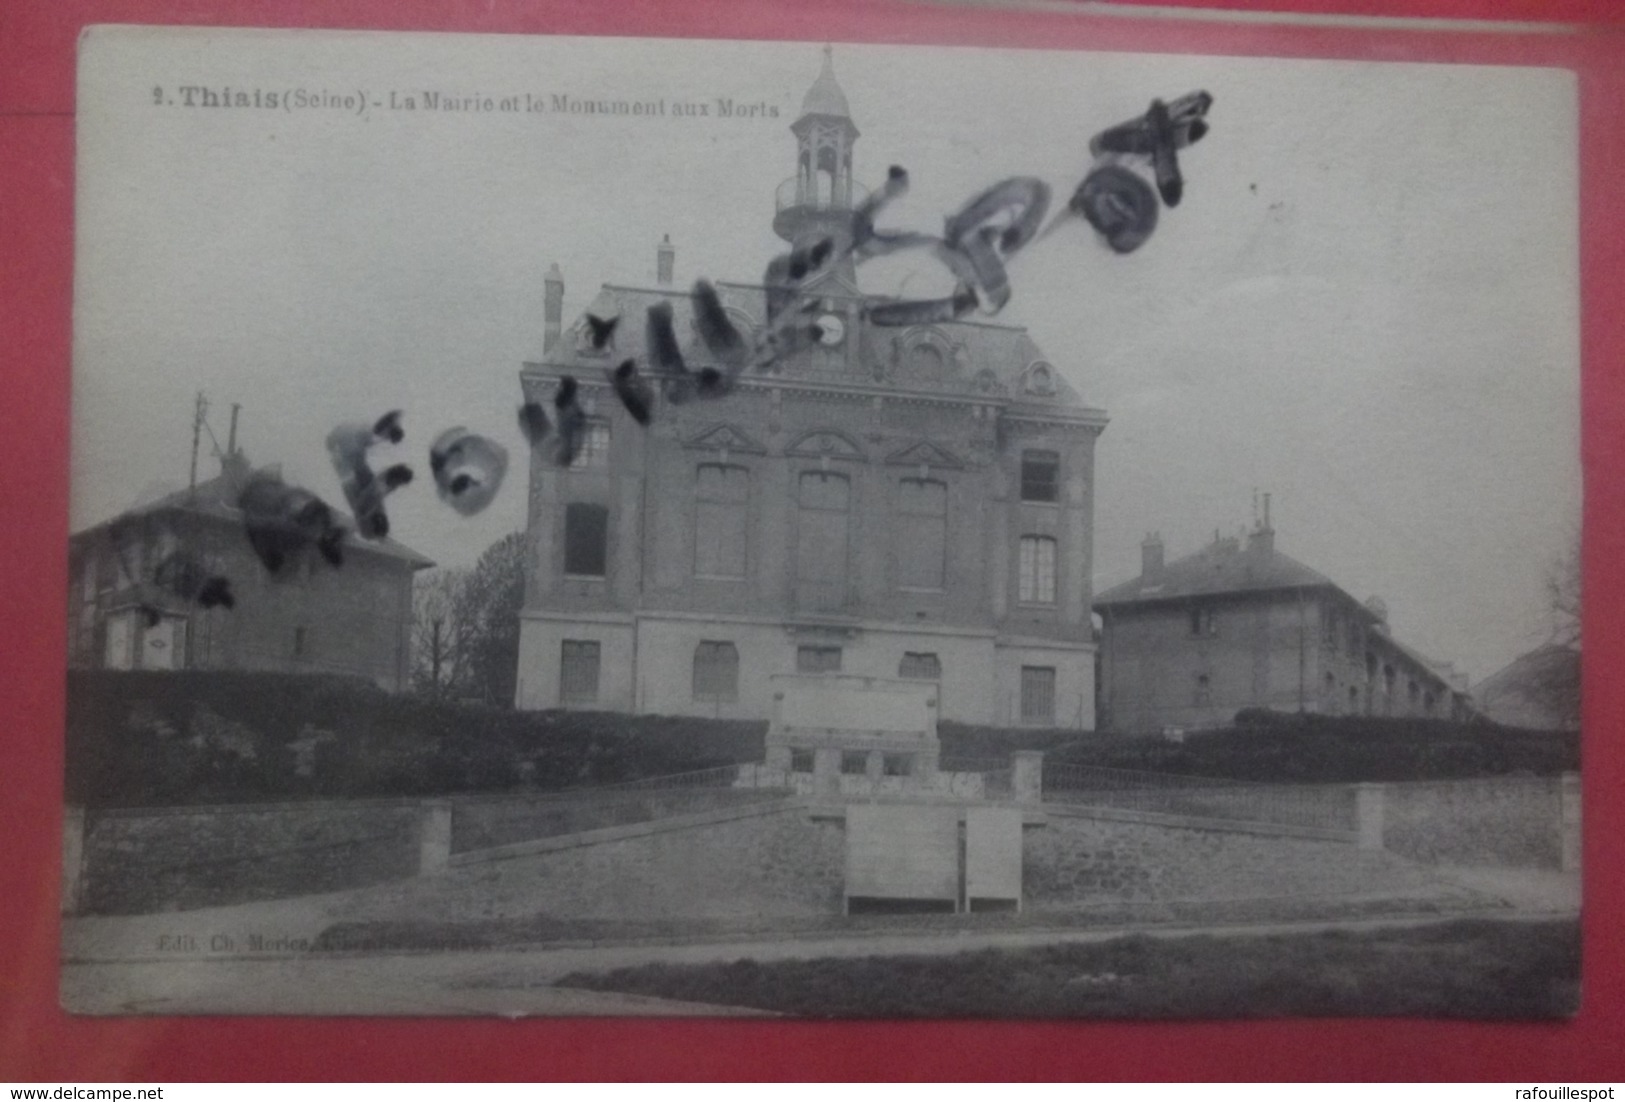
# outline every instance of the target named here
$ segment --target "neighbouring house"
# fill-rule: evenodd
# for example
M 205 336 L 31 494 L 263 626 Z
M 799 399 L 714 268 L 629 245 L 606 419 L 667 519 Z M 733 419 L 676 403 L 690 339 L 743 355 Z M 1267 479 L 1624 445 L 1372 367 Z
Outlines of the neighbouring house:
M 1167 562 L 1160 535 L 1149 535 L 1142 544 L 1142 572 L 1137 578 L 1102 592 L 1094 602 L 1102 629 L 1100 726 L 1113 731 L 1140 733 L 1227 725 L 1244 708 L 1343 715 L 1401 716 L 1467 719 L 1473 710 L 1461 679 L 1391 637 L 1385 604 L 1377 597 L 1361 603 L 1323 575 L 1277 550 L 1267 515 L 1246 539 L 1220 538 L 1193 555 Z
M 1473 692 L 1474 702 L 1487 718 L 1504 725 L 1540 730 L 1569 731 L 1578 730 L 1580 717 L 1580 651 L 1575 647 L 1551 644 L 1522 655 L 1475 686 Z
M 413 575 L 433 562 L 391 539 L 372 541 L 348 534 L 342 545 L 344 564 L 336 569 L 311 552 L 273 577 L 262 565 L 246 538 L 236 498 L 251 468 L 240 450 L 224 457 L 220 475 L 70 536 L 69 667 L 126 669 L 261 670 L 347 674 L 364 677 L 389 690 L 404 690 L 409 683 Z M 236 607 L 205 609 L 154 582 L 159 559 L 178 549 L 209 574 L 227 577 Z
M 1014 725 L 1093 726 L 1095 650 L 1090 614 L 1095 442 L 1105 425 L 1021 328 L 976 321 L 897 327 L 876 326 L 850 258 L 802 288 L 803 302 L 815 303 L 819 340 L 765 372 L 747 371 L 723 399 L 659 405 L 647 429 L 633 421 L 611 391 L 605 370 L 642 351 L 648 307 L 668 303 L 687 364 L 695 370 L 713 363 L 696 333 L 688 288 L 673 285 L 674 248 L 665 241 L 657 248 L 655 286 L 603 285 L 586 312 L 620 321 L 607 346 L 595 347 L 586 318 L 563 324 L 564 278 L 554 266 L 546 277 L 543 355 L 520 372 L 525 396 L 550 408 L 561 377 L 575 378 L 589 419 L 582 453 L 567 470 L 557 467 L 550 438 L 531 453 L 527 580 L 515 701 L 521 709 L 573 708 L 766 719 L 773 713 L 773 675 L 822 673 L 936 682 L 943 719 Z M 792 126 L 794 173 L 762 207 L 777 234 L 792 245 L 844 230 L 864 192 L 854 176 L 855 125 L 828 55 Z M 766 322 L 765 291 L 760 284 L 717 282 L 718 297 L 737 328 L 759 333 Z M 739 212 L 718 210 L 724 227 Z

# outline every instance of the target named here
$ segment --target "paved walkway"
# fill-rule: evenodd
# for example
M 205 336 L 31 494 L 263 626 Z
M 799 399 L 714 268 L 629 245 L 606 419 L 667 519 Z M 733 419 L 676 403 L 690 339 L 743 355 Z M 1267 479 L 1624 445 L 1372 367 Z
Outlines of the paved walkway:
M 948 954 L 981 949 L 1095 942 L 1134 933 L 1163 938 L 1203 935 L 1234 936 L 1425 925 L 1464 916 L 1456 914 L 1284 923 L 1220 925 L 1116 925 L 1108 927 L 941 931 L 895 930 L 774 936 L 721 935 L 707 942 L 537 947 L 495 950 L 353 954 L 306 952 L 319 933 L 350 910 L 355 893 L 341 893 L 165 914 L 81 917 L 63 921 L 62 1000 L 71 1013 L 110 1014 L 618 1015 L 689 1016 L 751 1015 L 756 1011 L 554 987 L 556 980 L 574 971 L 596 971 L 655 962 L 690 963 L 918 954 Z M 1441 882 L 1504 903 L 1505 909 L 1470 914 L 1514 921 L 1576 916 L 1580 907 L 1580 876 L 1556 871 L 1452 867 L 1435 869 Z
M 573 971 L 595 971 L 658 962 L 674 964 L 956 953 L 989 948 L 1020 948 L 1052 944 L 1100 942 L 1133 933 L 1162 938 L 1197 936 L 1243 936 L 1424 926 L 1460 917 L 1433 915 L 1424 917 L 1211 926 L 1112 927 L 1087 930 L 1006 931 L 951 934 L 889 934 L 861 937 L 734 941 L 705 944 L 618 946 L 360 955 L 327 954 L 278 957 L 181 957 L 165 960 L 66 962 L 62 974 L 62 1003 L 69 1012 L 91 1014 L 169 1014 L 701 1016 L 757 1015 L 756 1011 L 612 993 L 590 992 L 552 986 Z M 1572 916 L 1572 912 L 1524 911 L 1497 916 L 1507 921 L 1534 921 Z

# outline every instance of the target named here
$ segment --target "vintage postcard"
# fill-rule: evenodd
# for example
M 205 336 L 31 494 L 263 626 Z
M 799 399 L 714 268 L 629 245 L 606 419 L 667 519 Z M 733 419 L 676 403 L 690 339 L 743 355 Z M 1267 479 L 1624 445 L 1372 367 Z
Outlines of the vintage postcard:
M 1579 1004 L 1579 465 L 1578 120 L 1574 74 L 1557 69 L 893 45 L 99 27 L 80 41 L 62 1000 L 73 1013 L 922 1017 L 1568 1016 Z

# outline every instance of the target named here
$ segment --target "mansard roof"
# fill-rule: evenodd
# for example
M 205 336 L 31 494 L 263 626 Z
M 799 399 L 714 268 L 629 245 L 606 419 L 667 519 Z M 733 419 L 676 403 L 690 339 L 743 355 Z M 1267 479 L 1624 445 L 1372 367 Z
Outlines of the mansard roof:
M 859 363 L 855 370 L 830 370 L 817 367 L 816 352 L 794 355 L 769 376 L 927 394 L 985 396 L 1003 401 L 1016 415 L 1089 414 L 1104 422 L 1104 413 L 1088 406 L 1074 387 L 1046 358 L 1024 328 L 973 320 L 907 327 L 878 326 L 863 320 L 846 339 L 858 341 Z M 712 362 L 697 333 L 688 289 L 673 286 L 641 287 L 605 283 L 580 317 L 567 327 L 540 363 L 526 366 L 593 376 L 629 357 L 643 358 L 647 309 L 657 303 L 668 302 L 685 362 L 695 368 Z M 723 306 L 739 327 L 759 334 L 766 325 L 766 292 L 760 285 L 719 281 L 716 285 Z M 585 314 L 620 319 L 608 346 L 593 350 Z M 910 356 L 918 345 L 932 345 L 942 366 L 923 369 Z M 853 301 L 852 296 L 825 296 L 838 314 Z M 866 306 L 891 301 L 877 296 L 863 296 Z

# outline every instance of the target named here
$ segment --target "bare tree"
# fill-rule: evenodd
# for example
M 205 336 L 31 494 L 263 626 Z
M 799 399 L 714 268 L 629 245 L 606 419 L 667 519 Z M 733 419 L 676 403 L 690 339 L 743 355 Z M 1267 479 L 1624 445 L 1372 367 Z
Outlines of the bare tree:
M 487 548 L 463 582 L 457 599 L 458 617 L 465 630 L 459 642 L 461 685 L 465 694 L 492 704 L 512 706 L 517 683 L 520 613 L 523 604 L 525 544 L 524 534 L 516 532 L 500 539 Z
M 416 691 L 435 697 L 458 695 L 469 628 L 464 615 L 463 596 L 469 571 L 442 567 L 419 575 L 414 584 L 414 657 L 413 686 Z
M 1548 572 L 1546 584 L 1551 620 L 1551 644 L 1578 650 L 1580 646 L 1581 586 L 1581 561 L 1579 544 L 1577 540 L 1565 555 L 1556 562 Z
M 1565 728 L 1578 729 L 1581 715 L 1581 592 L 1582 584 L 1580 547 L 1577 539 L 1567 553 L 1554 563 L 1546 578 L 1548 609 L 1551 619 L 1549 644 L 1541 650 L 1532 672 L 1530 695 L 1552 714 Z

